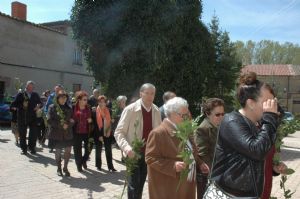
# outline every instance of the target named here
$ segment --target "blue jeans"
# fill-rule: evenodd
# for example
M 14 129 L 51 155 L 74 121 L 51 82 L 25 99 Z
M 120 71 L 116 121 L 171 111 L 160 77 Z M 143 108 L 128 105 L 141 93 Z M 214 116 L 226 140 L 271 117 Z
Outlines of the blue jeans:
M 138 163 L 138 167 L 136 168 L 131 176 L 129 176 L 128 181 L 128 199 L 140 199 L 142 198 L 143 188 L 146 180 L 147 174 L 147 165 L 145 161 L 145 158 L 144 153 Z

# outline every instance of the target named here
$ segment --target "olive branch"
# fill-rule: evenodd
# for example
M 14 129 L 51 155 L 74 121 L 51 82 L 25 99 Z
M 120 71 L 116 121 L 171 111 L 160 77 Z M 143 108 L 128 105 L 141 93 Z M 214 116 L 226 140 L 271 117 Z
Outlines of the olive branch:
M 300 121 L 296 119 L 295 119 L 291 121 L 283 121 L 279 127 L 277 131 L 277 137 L 275 142 L 275 146 L 276 152 L 273 158 L 273 164 L 275 165 L 279 165 L 281 161 L 280 156 L 279 154 L 281 150 L 281 146 L 282 146 L 284 142 L 283 141 L 284 137 L 289 136 L 287 135 L 295 133 L 298 130 L 300 130 Z M 295 172 L 293 169 L 289 168 L 287 168 L 285 172 L 285 175 L 281 175 L 280 186 L 280 187 L 283 191 L 284 198 L 286 199 L 290 199 L 295 192 L 296 191 L 293 192 L 289 189 L 287 189 L 285 184 L 287 181 L 287 175 L 290 175 L 294 173 Z M 269 197 L 272 199 L 278 199 L 275 197 Z
M 193 135 L 194 132 L 197 127 L 197 123 L 195 121 L 189 120 L 185 120 L 177 126 L 176 136 L 180 141 L 179 147 L 181 150 L 177 157 L 182 158 L 183 162 L 187 165 L 185 169 L 180 172 L 180 178 L 176 191 L 178 191 L 181 184 L 183 180 L 186 180 L 189 172 L 190 171 L 189 166 L 193 161 L 191 158 L 193 154 L 193 151 L 187 147 L 188 143 L 188 142 Z
M 63 126 L 66 122 L 65 119 L 66 117 L 64 111 L 63 111 L 58 103 L 56 97 L 55 99 L 54 97 L 53 102 L 55 106 L 55 109 L 58 116 L 59 118 L 60 124 L 63 128 Z M 64 133 L 67 134 L 68 132 L 68 131 L 64 129 Z
M 134 153 L 134 157 L 132 158 L 126 157 L 125 160 L 126 169 L 125 176 L 125 181 L 121 196 L 118 198 L 122 199 L 125 192 L 125 189 L 128 185 L 128 177 L 132 175 L 134 171 L 138 166 L 138 163 L 139 161 L 142 157 L 142 153 L 141 149 L 145 146 L 144 139 L 142 139 L 142 140 L 138 138 L 136 133 L 139 122 L 137 119 L 134 124 L 135 132 L 135 136 L 131 144 L 132 146 L 132 150 Z

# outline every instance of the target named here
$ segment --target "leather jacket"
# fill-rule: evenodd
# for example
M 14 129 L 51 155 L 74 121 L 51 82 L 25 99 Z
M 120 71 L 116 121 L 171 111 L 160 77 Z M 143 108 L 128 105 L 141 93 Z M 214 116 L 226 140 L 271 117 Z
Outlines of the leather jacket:
M 219 132 L 219 136 L 216 148 L 214 165 L 212 169 L 212 173 L 211 178 L 222 190 L 232 195 L 239 197 L 260 197 L 264 184 L 264 162 L 265 158 L 275 141 L 276 137 L 276 131 L 278 124 L 277 115 L 274 113 L 264 113 L 261 122 L 261 127 L 260 129 L 251 121 L 238 112 L 234 111 L 232 113 L 226 114 L 220 126 Z

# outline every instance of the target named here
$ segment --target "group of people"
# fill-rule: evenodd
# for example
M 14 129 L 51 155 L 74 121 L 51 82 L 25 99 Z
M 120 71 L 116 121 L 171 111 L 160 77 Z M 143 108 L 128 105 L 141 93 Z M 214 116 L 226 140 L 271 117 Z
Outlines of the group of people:
M 167 91 L 163 97 L 165 104 L 159 108 L 153 104 L 156 90 L 155 86 L 148 83 L 141 86 L 140 91 L 140 99 L 126 107 L 123 112 L 114 134 L 117 143 L 127 158 L 133 158 L 135 154 L 133 147 L 133 141 L 137 138 L 145 141 L 145 147 L 141 149 L 141 158 L 133 172 L 128 179 L 128 199 L 138 199 L 142 198 L 143 187 L 148 174 L 149 199 L 179 199 L 202 198 L 210 199 L 229 198 L 256 198 L 269 199 L 272 185 L 272 175 L 284 174 L 287 168 L 283 162 L 273 165 L 273 157 L 275 153 L 275 145 L 276 133 L 282 113 L 275 97 L 272 87 L 267 84 L 256 79 L 256 74 L 251 72 L 241 75 L 237 92 L 237 97 L 241 108 L 225 115 L 225 105 L 223 100 L 218 98 L 209 98 L 202 104 L 202 111 L 204 118 L 184 147 L 180 145 L 180 140 L 176 134 L 179 126 L 184 120 L 191 120 L 188 102 L 181 97 L 177 97 L 174 92 Z M 191 151 L 193 162 L 188 164 L 179 155 L 183 148 Z M 180 173 L 188 167 L 188 176 L 181 180 Z M 195 169 L 198 175 L 191 175 Z
M 27 155 L 28 149 L 32 155 L 36 153 L 36 144 L 38 137 L 41 143 L 44 143 L 45 138 L 48 138 L 48 145 L 50 152 L 55 151 L 55 158 L 57 166 L 57 175 L 62 176 L 71 176 L 68 167 L 68 163 L 71 156 L 71 151 L 73 146 L 74 155 L 77 169 L 80 172 L 87 168 L 87 162 L 91 153 L 93 148 L 95 148 L 95 163 L 98 170 L 102 170 L 102 158 L 101 160 L 102 146 L 104 145 L 108 169 L 109 171 L 114 172 L 116 171 L 113 164 L 112 157 L 112 144 L 114 140 L 113 132 L 122 110 L 125 106 L 127 98 L 124 96 L 118 96 L 117 101 L 116 113 L 112 119 L 111 104 L 105 96 L 100 94 L 99 90 L 95 89 L 92 96 L 89 97 L 85 91 L 80 91 L 76 93 L 75 100 L 71 100 L 69 96 L 60 84 L 54 87 L 54 92 L 50 94 L 45 102 L 42 101 L 38 93 L 34 92 L 34 87 L 35 83 L 32 81 L 28 81 L 25 90 L 18 92 L 13 101 L 10 108 L 14 116 L 12 122 L 12 131 L 16 137 L 16 143 L 20 142 L 21 154 Z M 28 145 L 26 140 L 27 134 L 27 128 L 29 128 Z M 44 128 L 39 127 L 44 126 Z
M 113 165 L 111 145 L 114 139 L 122 152 L 124 158 L 133 158 L 137 155 L 133 145 L 136 139 L 143 140 L 145 145 L 139 151 L 140 158 L 127 180 L 128 184 L 127 194 L 129 199 L 141 199 L 145 182 L 148 175 L 149 199 L 172 199 L 213 198 L 259 198 L 266 199 L 270 197 L 272 182 L 272 175 L 284 174 L 287 167 L 283 162 L 275 166 L 272 160 L 275 153 L 275 146 L 276 133 L 282 114 L 271 86 L 258 80 L 255 73 L 250 72 L 240 76 L 240 81 L 237 91 L 237 98 L 241 108 L 225 115 L 225 105 L 223 100 L 218 98 L 209 98 L 202 105 L 203 119 L 184 147 L 180 143 L 180 139 L 176 135 L 179 125 L 184 121 L 192 119 L 188 103 L 184 98 L 176 96 L 174 92 L 168 91 L 163 94 L 164 105 L 159 108 L 154 104 L 156 89 L 153 84 L 145 83 L 140 88 L 140 98 L 126 106 L 126 96 L 119 96 L 117 100 L 119 109 L 113 113 L 106 97 L 100 94 L 98 90 L 93 90 L 93 95 L 89 98 L 87 93 L 83 91 L 77 93 L 75 102 L 71 104 L 66 92 L 62 89 L 56 89 L 54 94 L 50 95 L 44 108 L 47 114 L 49 146 L 55 149 L 55 157 L 57 165 L 57 174 L 69 176 L 68 166 L 72 145 L 74 150 L 75 161 L 79 172 L 87 168 L 87 161 L 92 149 L 95 148 L 95 163 L 98 170 L 102 170 L 101 154 L 103 144 L 109 171 L 116 171 Z M 17 110 L 17 125 L 20 136 L 20 144 L 23 154 L 27 154 L 26 130 L 29 125 L 29 142 L 28 147 L 31 153 L 35 153 L 36 137 L 34 133 L 36 127 L 35 123 L 36 113 L 42 106 L 39 96 L 33 92 L 33 82 L 28 82 L 25 91 L 18 94 L 12 104 L 12 108 Z M 188 164 L 178 155 L 184 148 L 190 151 L 192 163 Z M 188 177 L 182 179 L 180 173 L 189 167 Z M 62 169 L 62 154 L 64 150 L 64 163 Z M 82 155 L 82 142 L 84 146 L 84 152 Z M 196 170 L 196 175 L 191 174 Z

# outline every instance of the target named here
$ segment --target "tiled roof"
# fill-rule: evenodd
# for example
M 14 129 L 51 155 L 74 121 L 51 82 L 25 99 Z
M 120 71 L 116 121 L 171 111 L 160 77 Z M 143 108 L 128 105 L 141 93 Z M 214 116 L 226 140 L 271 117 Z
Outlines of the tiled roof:
M 66 34 L 62 32 L 52 28 L 46 27 L 47 26 L 37 24 L 30 22 L 22 20 L 19 19 L 11 16 L 4 13 L 0 12 L 0 16 L 6 17 L 20 22 L 23 23 L 27 24 L 40 28 L 44 29 L 58 33 L 65 35 L 66 35 Z
M 70 25 L 70 21 L 68 20 L 61 20 L 59 21 L 55 21 L 51 22 L 41 23 L 40 25 L 49 27 L 53 26 L 64 25 Z
M 255 72 L 257 75 L 266 76 L 299 76 L 300 74 L 300 66 L 298 65 L 293 65 L 289 64 L 285 65 L 271 65 L 273 64 L 267 65 L 263 64 L 261 65 L 248 65 L 242 68 L 241 72 L 243 73 L 249 71 Z
M 295 73 L 295 75 L 300 75 L 300 65 L 292 65 L 292 67 Z

